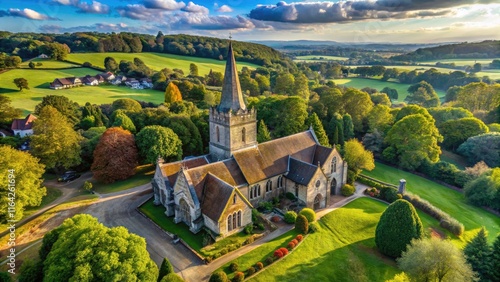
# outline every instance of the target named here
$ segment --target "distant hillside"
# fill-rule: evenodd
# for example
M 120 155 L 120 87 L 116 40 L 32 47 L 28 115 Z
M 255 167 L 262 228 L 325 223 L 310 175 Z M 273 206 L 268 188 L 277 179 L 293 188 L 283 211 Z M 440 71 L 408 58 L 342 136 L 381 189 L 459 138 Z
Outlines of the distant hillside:
M 406 54 L 392 57 L 391 59 L 397 61 L 420 61 L 441 59 L 468 58 L 496 58 L 500 57 L 500 41 L 495 41 L 491 40 L 481 42 L 467 43 L 467 42 L 455 44 L 443 45 L 435 47 L 417 49 L 416 51 Z
M 0 31 L 0 52 L 18 55 L 24 59 L 36 57 L 42 53 L 43 46 L 51 42 L 56 42 L 67 45 L 72 53 L 101 52 L 99 53 L 116 52 L 132 53 L 149 52 L 164 53 L 216 59 L 224 59 L 227 53 L 228 40 L 210 37 L 185 35 L 164 35 L 160 31 L 156 36 L 144 34 L 126 33 L 111 34 L 94 32 L 82 32 L 59 34 L 15 33 Z M 293 62 L 285 57 L 279 52 L 268 46 L 247 42 L 233 41 L 236 60 L 243 61 L 259 65 L 266 65 L 279 64 L 287 67 L 294 66 Z

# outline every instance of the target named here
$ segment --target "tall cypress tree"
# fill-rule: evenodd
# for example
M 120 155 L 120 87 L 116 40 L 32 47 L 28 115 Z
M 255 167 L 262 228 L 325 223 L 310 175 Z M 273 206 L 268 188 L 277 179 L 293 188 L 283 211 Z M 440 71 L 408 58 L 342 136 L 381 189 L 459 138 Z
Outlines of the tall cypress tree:
M 464 253 L 468 263 L 471 265 L 473 270 L 478 273 L 481 281 L 490 281 L 489 276 L 491 269 L 491 263 L 489 259 L 491 253 L 491 249 L 488 244 L 487 239 L 487 232 L 484 227 L 483 227 L 473 239 L 468 243 L 464 249 Z
M 312 126 L 313 129 L 315 134 L 318 139 L 319 143 L 324 146 L 330 146 L 328 138 L 323 126 L 316 113 L 312 113 L 308 118 L 306 122 L 306 126 Z
M 354 127 L 351 115 L 350 115 L 346 113 L 346 114 L 343 115 L 342 120 L 343 118 L 344 136 L 344 140 L 349 140 L 353 138 L 354 138 Z
M 265 142 L 271 140 L 270 132 L 269 131 L 266 125 L 263 120 L 260 120 L 258 125 L 257 134 L 257 142 L 260 143 Z
M 500 233 L 495 240 L 492 247 L 492 251 L 490 257 L 491 268 L 490 271 L 490 276 L 491 280 L 496 281 L 500 281 Z
M 172 265 L 167 258 L 164 258 L 164 259 L 160 267 L 159 272 L 158 281 L 162 280 L 163 277 L 171 273 L 174 273 L 174 270 Z

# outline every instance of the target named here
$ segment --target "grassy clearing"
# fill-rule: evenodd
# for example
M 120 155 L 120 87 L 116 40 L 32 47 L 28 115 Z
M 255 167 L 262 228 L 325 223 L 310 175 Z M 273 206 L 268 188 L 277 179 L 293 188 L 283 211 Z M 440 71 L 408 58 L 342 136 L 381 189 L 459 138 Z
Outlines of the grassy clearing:
M 249 281 L 376 281 L 384 281 L 391 278 L 399 272 L 393 260 L 379 254 L 376 248 L 374 240 L 375 229 L 382 212 L 386 209 L 386 204 L 367 198 L 360 198 L 324 216 L 319 222 L 319 231 L 309 235 L 297 249 L 280 261 L 276 262 Z M 236 259 L 245 271 L 247 267 L 247 262 L 256 258 L 263 257 L 279 246 L 278 242 L 286 242 L 291 239 L 292 235 L 287 233 L 284 238 L 280 238 Z M 273 244 L 273 248 L 269 248 Z
M 294 61 L 319 61 L 317 62 L 326 61 L 330 61 L 334 60 L 341 61 L 347 60 L 350 58 L 346 57 L 335 56 L 319 55 L 308 55 L 304 56 L 296 56 Z
M 455 63 L 456 67 L 472 66 L 476 63 L 480 63 L 484 66 L 488 66 L 494 59 L 488 59 L 480 58 L 478 59 L 446 59 L 427 61 L 419 62 L 419 64 L 426 64 L 433 65 L 437 63 L 437 62 L 446 63 Z M 496 58 L 499 59 L 500 59 L 500 58 Z
M 462 170 L 467 166 L 467 162 L 464 157 L 461 156 L 450 151 L 444 150 L 442 150 L 442 153 L 439 160 L 444 161 L 454 164 L 458 168 Z
M 43 59 L 37 58 L 30 61 L 26 61 L 22 63 L 21 64 L 21 68 L 29 68 L 29 62 L 40 63 L 42 63 L 42 66 L 36 66 L 35 69 L 38 68 L 48 68 L 52 69 L 76 67 L 81 67 L 81 65 L 74 64 L 61 61 L 59 61 L 48 59 Z
M 138 186 L 146 184 L 150 182 L 153 176 L 155 168 L 153 165 L 150 164 L 146 165 L 140 166 L 136 168 L 136 174 L 128 179 L 114 182 L 115 183 L 107 184 L 101 183 L 96 180 L 92 180 L 93 188 L 97 193 L 104 194 L 116 192 L 129 189 Z
M 361 89 L 367 87 L 375 88 L 380 91 L 385 87 L 395 88 L 398 92 L 398 101 L 402 103 L 408 94 L 409 94 L 407 90 L 410 84 L 405 84 L 396 82 L 386 81 L 381 81 L 380 79 L 358 78 L 348 78 L 344 79 L 334 79 L 335 84 L 340 85 Z M 439 97 L 445 97 L 445 91 L 437 90 L 436 91 Z
M 158 53 L 122 53 L 114 52 L 112 53 L 73 53 L 68 55 L 67 60 L 79 63 L 89 62 L 93 65 L 97 66 L 104 67 L 104 59 L 109 56 L 114 58 L 118 63 L 122 60 L 133 61 L 134 58 L 140 58 L 149 68 L 156 70 L 160 70 L 164 68 L 168 68 L 172 69 L 177 68 L 182 69 L 186 75 L 189 74 L 189 64 L 194 63 L 198 66 L 199 74 L 203 76 L 209 73 L 210 69 L 224 73 L 225 65 L 225 60 L 219 60 L 204 58 Z M 253 69 L 258 67 L 257 65 L 244 62 L 237 62 L 239 68 L 246 66 Z
M 380 163 L 376 163 L 376 167 L 372 172 L 365 171 L 364 174 L 389 183 L 398 183 L 400 179 L 407 179 L 407 190 L 427 200 L 437 207 L 446 212 L 464 224 L 465 230 L 464 234 L 459 238 L 451 237 L 454 243 L 459 246 L 462 246 L 475 235 L 483 225 L 489 232 L 488 240 L 492 242 L 500 231 L 500 217 L 494 215 L 480 208 L 467 204 L 462 193 L 447 188 L 432 181 L 404 171 Z

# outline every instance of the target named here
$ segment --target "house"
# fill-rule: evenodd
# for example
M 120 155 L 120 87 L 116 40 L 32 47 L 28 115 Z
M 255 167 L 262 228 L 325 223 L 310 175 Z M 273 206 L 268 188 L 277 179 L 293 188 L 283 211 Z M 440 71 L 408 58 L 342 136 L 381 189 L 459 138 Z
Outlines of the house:
M 127 79 L 127 77 L 125 76 L 119 75 L 115 77 L 111 82 L 111 83 L 115 85 L 119 85 L 126 81 Z
M 97 74 L 96 76 L 95 74 L 95 77 L 97 80 L 99 84 L 100 84 L 106 81 L 104 78 L 101 74 Z
M 14 135 L 19 135 L 20 137 L 24 137 L 28 135 L 33 135 L 32 122 L 37 119 L 33 114 L 30 114 L 23 119 L 14 119 L 11 126 L 11 130 L 13 131 Z
M 152 80 L 149 78 L 141 78 L 140 81 L 141 85 L 146 88 L 152 88 L 153 86 Z
M 133 88 L 138 88 L 141 84 L 137 79 L 133 78 L 128 78 L 125 80 L 125 84 L 130 87 Z
M 232 47 L 230 42 L 220 104 L 209 111 L 209 126 L 210 132 L 209 155 L 166 164 L 162 159 L 158 160 L 152 184 L 154 192 L 154 203 L 166 207 L 166 216 L 173 216 L 176 223 L 186 224 L 192 233 L 196 233 L 205 227 L 216 240 L 241 231 L 247 225 L 252 223 L 251 209 L 260 203 L 291 192 L 302 205 L 315 209 L 325 208 L 332 195 L 340 194 L 340 189 L 347 181 L 347 166 L 336 149 L 321 146 L 312 128 L 303 132 L 259 144 L 256 139 L 257 129 L 256 110 L 247 108 L 243 99 Z
M 71 83 L 71 87 L 79 86 L 82 85 L 82 82 L 80 78 L 76 77 L 67 77 L 69 78 L 65 78 Z
M 89 75 L 86 76 L 81 78 L 81 80 L 82 84 L 90 86 L 94 86 L 99 85 L 99 81 L 94 77 Z
M 109 72 L 107 72 L 99 74 L 105 79 L 103 80 L 110 82 L 115 79 L 115 75 L 113 73 Z
M 65 78 L 57 78 L 51 83 L 50 84 L 50 88 L 53 89 L 60 89 L 69 88 L 73 86 L 72 82 Z
M 38 56 L 36 57 L 42 59 L 47 59 L 50 57 L 47 55 L 42 53 L 43 54 L 41 54 Z

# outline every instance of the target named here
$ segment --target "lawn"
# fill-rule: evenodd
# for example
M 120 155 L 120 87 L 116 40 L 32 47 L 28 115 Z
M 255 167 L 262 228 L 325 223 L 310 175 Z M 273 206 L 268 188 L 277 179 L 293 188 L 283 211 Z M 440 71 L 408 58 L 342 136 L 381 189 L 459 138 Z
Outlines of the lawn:
M 461 222 L 465 228 L 465 232 L 460 238 L 452 237 L 455 244 L 462 247 L 466 242 L 472 238 L 483 225 L 489 232 L 488 240 L 492 242 L 500 231 L 500 217 L 488 212 L 483 209 L 467 204 L 462 193 L 456 191 L 445 187 L 432 181 L 404 171 L 380 163 L 376 163 L 376 167 L 372 172 L 365 171 L 364 174 L 385 182 L 397 184 L 400 179 L 406 179 L 407 183 L 407 190 L 427 200 L 437 207 L 446 212 Z
M 74 68 L 81 67 L 81 65 L 74 64 L 66 62 L 53 60 L 49 59 L 43 59 L 37 58 L 30 61 L 32 62 L 37 63 L 42 63 L 42 66 L 36 66 L 35 69 L 38 68 L 61 69 L 59 68 Z M 24 61 L 26 62 L 21 63 L 21 68 L 29 68 L 29 61 Z
M 223 239 L 209 246 L 203 247 L 203 237 L 202 232 L 195 234 L 191 232 L 186 224 L 182 223 L 175 224 L 172 217 L 167 217 L 165 214 L 165 208 L 162 206 L 155 206 L 152 198 L 139 208 L 146 216 L 147 216 L 163 229 L 178 236 L 192 248 L 201 255 L 205 257 L 212 256 L 216 253 L 218 253 L 230 245 L 237 244 L 242 244 L 251 235 L 247 235 L 242 232 L 236 234 Z
M 333 60 L 342 61 L 350 59 L 347 57 L 334 56 L 320 55 L 307 55 L 305 56 L 296 56 L 294 60 L 295 61 L 301 62 L 302 61 L 319 61 L 317 62 L 326 61 L 331 61 Z
M 480 63 L 484 66 L 489 66 L 490 63 L 494 60 L 493 58 L 489 59 L 480 58 L 478 59 L 442 59 L 438 60 L 426 61 L 419 62 L 419 64 L 425 64 L 434 65 L 438 62 L 445 63 L 454 63 L 458 67 L 468 66 L 472 66 L 476 63 Z M 496 58 L 499 59 L 500 59 L 500 58 Z
M 104 194 L 116 192 L 129 189 L 131 188 L 149 183 L 153 177 L 155 169 L 154 165 L 144 165 L 136 168 L 136 174 L 133 176 L 125 180 L 119 181 L 113 182 L 115 183 L 107 184 L 101 183 L 96 180 L 92 180 L 93 188 L 97 193 Z
M 343 79 L 334 79 L 335 84 L 340 85 L 361 89 L 367 87 L 375 88 L 380 91 L 385 87 L 395 88 L 398 92 L 398 101 L 402 103 L 408 94 L 409 94 L 407 90 L 410 84 L 405 84 L 396 82 L 386 81 L 381 81 L 380 79 L 358 78 L 347 78 Z M 445 91 L 437 90 L 436 91 L 439 97 L 445 97 Z
M 464 170 L 467 165 L 467 162 L 465 158 L 460 155 L 454 153 L 450 151 L 444 150 L 442 150 L 442 155 L 441 153 L 440 159 L 441 161 L 445 161 L 453 164 L 458 168 L 462 170 Z
M 194 63 L 198 66 L 199 74 L 203 76 L 209 73 L 210 69 L 224 73 L 225 65 L 226 60 L 219 60 L 204 58 L 189 56 L 183 56 L 170 54 L 156 53 L 124 53 L 114 52 L 112 53 L 73 53 L 68 55 L 67 60 L 78 63 L 90 62 L 92 65 L 104 67 L 104 59 L 109 56 L 114 58 L 118 64 L 122 60 L 133 61 L 134 58 L 140 58 L 149 67 L 154 70 L 160 70 L 164 68 L 168 68 L 172 69 L 177 68 L 182 69 L 186 75 L 189 74 L 189 64 Z M 254 69 L 258 67 L 258 65 L 244 62 L 237 62 L 237 64 L 240 69 L 244 66 Z
M 379 254 L 376 248 L 374 240 L 375 228 L 382 213 L 388 205 L 368 198 L 360 198 L 324 216 L 319 222 L 319 230 L 307 236 L 302 243 L 290 254 L 279 261 L 274 263 L 248 281 L 383 281 L 390 279 L 399 272 L 393 260 Z M 292 231 L 240 257 L 236 260 L 239 264 L 240 269 L 244 271 L 250 266 L 270 255 L 277 248 L 292 239 L 296 233 Z M 227 265 L 221 268 L 227 269 Z

